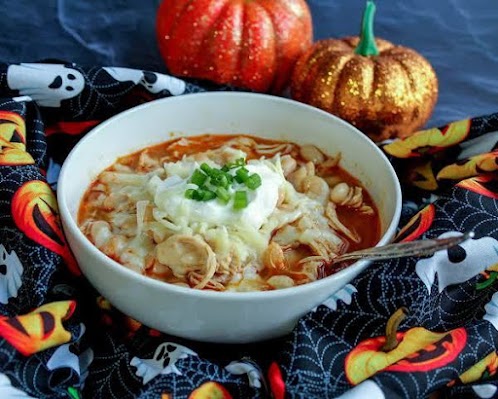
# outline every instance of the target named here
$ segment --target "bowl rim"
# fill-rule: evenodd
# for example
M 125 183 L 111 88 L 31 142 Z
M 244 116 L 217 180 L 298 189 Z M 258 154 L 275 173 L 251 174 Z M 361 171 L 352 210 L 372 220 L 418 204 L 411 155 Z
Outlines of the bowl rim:
M 138 273 L 128 268 L 104 254 L 82 233 L 71 214 L 64 193 L 65 181 L 70 178 L 68 170 L 77 162 L 77 153 L 83 144 L 104 129 L 118 120 L 123 119 L 134 113 L 140 112 L 146 108 L 175 101 L 188 101 L 193 97 L 223 97 L 227 96 L 245 98 L 252 98 L 284 104 L 285 106 L 298 107 L 333 120 L 338 124 L 352 130 L 361 137 L 384 162 L 388 172 L 394 183 L 396 199 L 395 208 L 392 218 L 376 246 L 387 244 L 394 236 L 400 220 L 402 203 L 402 193 L 400 183 L 394 168 L 380 148 L 363 133 L 353 125 L 334 115 L 313 106 L 287 98 L 266 94 L 247 92 L 240 92 L 219 91 L 213 92 L 190 93 L 154 100 L 128 109 L 113 116 L 91 129 L 72 149 L 64 161 L 59 174 L 57 189 L 57 201 L 60 215 L 65 227 L 76 241 L 88 250 L 114 272 L 126 278 L 136 279 L 137 283 L 143 284 L 182 295 L 191 295 L 200 299 L 207 299 L 241 301 L 246 301 L 252 299 L 273 299 L 303 293 L 328 284 L 342 275 L 363 271 L 371 262 L 366 260 L 357 261 L 340 271 L 318 280 L 300 285 L 281 289 L 265 291 L 226 291 L 198 290 L 167 283 Z M 85 274 L 82 270 L 82 275 L 86 278 Z

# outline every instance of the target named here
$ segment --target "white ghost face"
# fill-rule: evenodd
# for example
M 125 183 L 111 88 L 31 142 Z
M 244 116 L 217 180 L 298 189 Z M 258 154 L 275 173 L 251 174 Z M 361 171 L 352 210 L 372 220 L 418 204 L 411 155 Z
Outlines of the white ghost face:
M 119 82 L 131 82 L 136 85 L 142 79 L 143 75 L 143 71 L 135 69 L 128 68 L 114 67 L 103 67 L 102 69 L 106 71 L 112 78 Z
M 156 349 L 152 358 L 153 359 L 142 359 L 134 356 L 131 360 L 130 365 L 137 368 L 136 375 L 143 378 L 143 383 L 144 385 L 157 376 L 161 374 L 165 375 L 173 373 L 181 376 L 181 373 L 175 365 L 178 360 L 186 358 L 189 356 L 198 356 L 195 352 L 184 346 L 170 342 L 166 342 L 159 345 Z
M 10 65 L 7 70 L 7 83 L 10 89 L 18 90 L 21 96 L 29 96 L 41 106 L 48 107 L 60 107 L 62 100 L 66 100 L 75 97 L 81 93 L 85 85 L 85 80 L 83 75 L 75 69 L 59 64 L 35 64 L 25 63 L 18 65 Z
M 23 266 L 14 250 L 9 254 L 4 246 L 0 243 L 0 303 L 7 304 L 10 298 L 16 297 L 19 289 L 22 283 L 21 277 L 23 272 Z
M 498 241 L 491 237 L 484 237 L 476 240 L 467 240 L 461 244 L 444 251 L 438 251 L 432 257 L 420 260 L 416 263 L 416 273 L 424 283 L 430 293 L 436 274 L 438 279 L 438 288 L 440 293 L 448 286 L 465 282 L 498 262 Z M 441 235 L 439 238 L 444 238 L 456 236 L 462 234 L 455 232 L 448 232 Z
M 150 93 L 156 94 L 166 90 L 170 92 L 174 96 L 183 94 L 185 92 L 186 86 L 184 81 L 167 75 L 155 73 L 153 72 L 143 71 L 143 77 L 139 83 L 146 88 Z
M 59 346 L 47 362 L 47 368 L 50 370 L 65 368 L 71 368 L 77 373 L 80 378 L 79 386 L 83 387 L 89 372 L 88 371 L 89 367 L 92 362 L 94 357 L 93 351 L 90 347 L 78 355 L 75 354 L 73 348 L 72 349 L 73 342 Z M 85 326 L 81 324 L 79 336 L 74 341 L 79 341 L 85 332 Z
M 103 69 L 114 79 L 119 82 L 130 82 L 136 85 L 141 85 L 148 91 L 154 95 L 163 91 L 168 91 L 174 96 L 183 94 L 186 89 L 186 85 L 184 81 L 171 76 L 153 72 L 128 68 L 112 67 L 104 67 Z

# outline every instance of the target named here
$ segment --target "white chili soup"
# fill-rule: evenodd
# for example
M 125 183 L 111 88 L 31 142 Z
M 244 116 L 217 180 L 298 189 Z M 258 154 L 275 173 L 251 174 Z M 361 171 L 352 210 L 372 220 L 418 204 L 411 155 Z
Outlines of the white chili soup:
M 380 238 L 380 222 L 378 212 L 369 194 L 359 181 L 341 167 L 340 154 L 328 155 L 316 147 L 243 135 L 201 135 L 174 139 L 119 158 L 113 165 L 101 172 L 85 193 L 79 209 L 78 222 L 80 229 L 97 248 L 123 266 L 149 277 L 169 283 L 197 289 L 221 291 L 262 291 L 286 288 L 311 282 L 327 275 L 330 271 L 327 265 L 331 259 L 346 252 L 375 245 Z

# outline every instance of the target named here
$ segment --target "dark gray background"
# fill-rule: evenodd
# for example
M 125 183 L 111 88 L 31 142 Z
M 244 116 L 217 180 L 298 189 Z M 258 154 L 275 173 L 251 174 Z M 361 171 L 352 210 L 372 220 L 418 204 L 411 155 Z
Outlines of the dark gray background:
M 430 125 L 438 125 L 454 120 L 498 111 L 498 0 L 377 0 L 376 33 L 379 37 L 416 49 L 430 60 L 439 76 L 440 86 L 440 98 Z M 35 61 L 50 58 L 55 58 L 87 65 L 108 65 L 136 67 L 164 72 L 164 66 L 159 56 L 155 39 L 155 14 L 160 0 L 0 0 L 0 62 L 14 63 Z M 308 0 L 314 20 L 315 39 L 357 34 L 365 0 Z

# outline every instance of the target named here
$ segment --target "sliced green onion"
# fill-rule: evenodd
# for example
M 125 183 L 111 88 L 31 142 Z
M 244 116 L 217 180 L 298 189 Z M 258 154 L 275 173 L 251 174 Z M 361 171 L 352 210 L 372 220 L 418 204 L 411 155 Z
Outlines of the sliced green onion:
M 242 166 L 246 165 L 246 163 L 245 158 L 239 158 L 234 161 L 235 162 L 230 162 L 226 164 L 225 164 L 224 168 L 229 169 L 233 169 Z
M 207 163 L 203 163 L 200 165 L 200 169 L 209 176 L 211 176 L 212 170 L 213 170 Z
M 199 188 L 192 193 L 192 199 L 199 201 L 208 201 L 215 198 L 216 194 L 212 191 L 208 189 L 203 189 Z
M 247 207 L 248 203 L 247 195 L 246 191 L 236 191 L 234 197 L 234 199 L 233 208 L 237 210 L 243 209 L 243 208 Z
M 201 186 L 205 183 L 208 177 L 207 175 L 202 172 L 198 169 L 196 169 L 193 173 L 190 180 L 191 183 L 195 184 L 200 187 Z
M 203 201 L 202 200 L 204 193 L 205 190 L 198 188 L 200 189 L 194 190 L 194 191 L 192 195 L 192 199 L 199 201 Z
M 224 173 L 221 173 L 221 174 L 213 176 L 211 179 L 211 182 L 214 186 L 227 188 L 228 186 L 228 179 Z
M 246 181 L 249 176 L 249 171 L 244 167 L 242 167 L 236 171 L 236 175 L 235 177 L 236 181 L 240 183 L 244 183 Z
M 199 168 L 194 171 L 189 181 L 199 187 L 196 189 L 187 189 L 184 194 L 186 198 L 198 201 L 209 201 L 217 197 L 221 203 L 226 204 L 230 201 L 231 195 L 228 190 L 235 180 L 239 183 L 245 184 L 248 189 L 254 190 L 261 186 L 262 182 L 261 177 L 256 173 L 250 175 L 249 169 L 245 168 L 246 162 L 245 158 L 239 158 L 232 162 L 228 163 L 219 169 L 210 167 L 207 163 L 202 163 Z M 248 203 L 247 191 L 235 191 L 233 209 L 241 209 L 247 207 Z M 235 172 L 235 176 L 229 173 L 230 170 L 238 168 Z
M 205 202 L 213 199 L 216 198 L 216 193 L 210 190 L 204 190 L 203 192 L 202 201 L 206 201 Z
M 246 179 L 244 183 L 249 189 L 254 190 L 261 186 L 262 182 L 261 178 L 257 173 L 253 174 Z
M 229 202 L 230 198 L 230 194 L 226 189 L 222 187 L 218 187 L 216 190 L 216 194 L 218 198 L 222 203 L 226 204 Z
M 234 177 L 230 174 L 229 173 L 225 173 L 225 175 L 227 179 L 227 181 L 229 185 L 233 184 Z
M 193 189 L 187 189 L 185 192 L 185 198 L 189 199 L 193 199 L 193 197 L 195 190 Z

